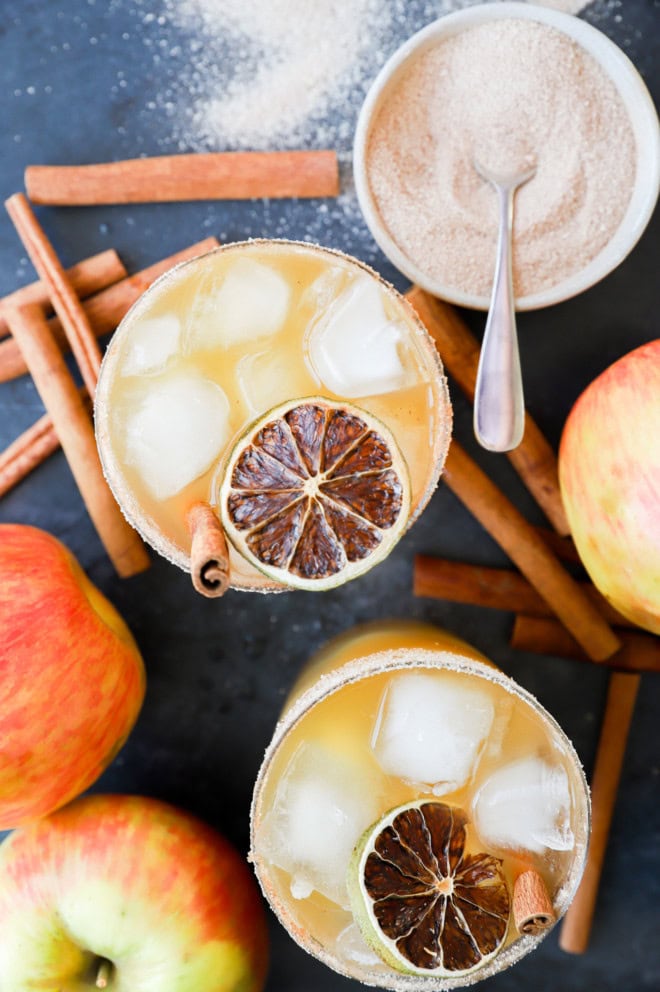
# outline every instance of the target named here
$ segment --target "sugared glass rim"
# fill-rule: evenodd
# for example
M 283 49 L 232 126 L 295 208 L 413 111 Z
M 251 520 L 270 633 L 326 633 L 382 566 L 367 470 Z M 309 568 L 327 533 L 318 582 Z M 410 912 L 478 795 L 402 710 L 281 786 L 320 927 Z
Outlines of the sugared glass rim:
M 553 901 L 558 920 L 564 915 L 574 897 L 585 867 L 591 820 L 591 805 L 589 789 L 582 765 L 573 745 L 559 724 L 532 694 L 491 664 L 444 649 L 406 647 L 367 653 L 323 674 L 290 703 L 278 722 L 258 773 L 254 788 L 250 814 L 250 860 L 265 898 L 288 933 L 304 950 L 338 973 L 367 985 L 403 992 L 443 992 L 468 986 L 499 973 L 517 962 L 539 945 L 550 930 L 534 935 L 522 935 L 475 972 L 458 978 L 425 977 L 370 970 L 364 965 L 359 975 L 352 974 L 340 960 L 312 937 L 303 933 L 271 881 L 266 859 L 257 852 L 256 835 L 263 812 L 262 794 L 271 766 L 284 739 L 311 709 L 336 691 L 373 675 L 409 669 L 441 669 L 482 678 L 499 686 L 531 707 L 548 731 L 551 738 L 564 753 L 573 770 L 574 796 L 577 812 L 573 859 L 568 875 Z
M 275 245 L 312 254 L 322 254 L 337 258 L 359 268 L 375 279 L 392 300 L 406 312 L 410 326 L 423 352 L 429 371 L 434 374 L 433 391 L 436 405 L 443 404 L 445 413 L 444 422 L 436 434 L 429 458 L 430 470 L 425 488 L 412 508 L 406 530 L 412 525 L 426 507 L 438 484 L 450 443 L 452 426 L 452 408 L 442 362 L 430 334 L 409 302 L 399 291 L 366 263 L 342 251 L 309 242 L 281 239 L 256 238 L 222 245 L 177 264 L 156 279 L 131 306 L 117 327 L 103 357 L 94 402 L 94 416 L 96 441 L 104 476 L 125 518 L 147 543 L 164 558 L 186 572 L 190 571 L 190 556 L 165 537 L 155 521 L 143 511 L 133 493 L 124 483 L 122 470 L 114 454 L 110 438 L 108 394 L 121 344 L 132 324 L 150 305 L 152 296 L 166 284 L 179 278 L 182 272 L 189 267 L 206 264 L 209 257 L 217 254 Z M 254 581 L 232 581 L 231 587 L 244 591 L 269 592 L 285 592 L 287 587 L 274 583 L 265 576 L 255 576 Z

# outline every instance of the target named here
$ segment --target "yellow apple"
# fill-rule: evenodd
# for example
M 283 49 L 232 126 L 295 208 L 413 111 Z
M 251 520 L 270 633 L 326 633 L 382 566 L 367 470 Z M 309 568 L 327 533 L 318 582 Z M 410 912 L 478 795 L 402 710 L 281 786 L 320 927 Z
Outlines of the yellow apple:
M 10 828 L 47 814 L 69 801 L 93 783 L 121 748 L 139 713 L 145 690 L 144 667 L 137 645 L 118 612 L 88 579 L 70 552 L 50 534 L 24 525 L 4 524 L 0 526 L 0 798 L 0 829 Z
M 0 847 L 0 988 L 13 992 L 28 992 L 36 989 L 69 992 L 106 988 L 110 992 L 261 992 L 267 968 L 267 933 L 263 909 L 255 881 L 245 862 L 228 842 L 199 820 L 159 801 L 135 796 L 87 796 L 48 816 L 14 832 Z
M 589 385 L 577 401 L 567 420 L 560 444 L 559 471 L 562 496 L 574 540 L 581 558 L 594 583 L 616 609 L 638 625 L 660 634 L 660 343 L 659 339 L 640 347 L 618 360 Z

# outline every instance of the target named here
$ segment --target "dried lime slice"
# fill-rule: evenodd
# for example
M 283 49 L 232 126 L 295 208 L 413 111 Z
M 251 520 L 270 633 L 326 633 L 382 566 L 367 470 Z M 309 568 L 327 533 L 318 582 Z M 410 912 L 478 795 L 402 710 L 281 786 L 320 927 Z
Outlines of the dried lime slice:
M 287 586 L 315 590 L 335 587 L 367 571 L 387 555 L 408 525 L 411 498 L 407 465 L 390 431 L 372 415 L 349 404 L 314 397 L 285 403 L 251 425 L 238 441 L 227 464 L 218 499 L 220 514 L 227 536 L 243 557 L 271 578 Z
M 392 810 L 365 832 L 355 851 L 348 873 L 348 885 L 353 913 L 367 941 L 386 963 L 399 972 L 430 976 L 459 977 L 479 969 L 498 952 L 506 939 L 511 902 L 501 860 L 487 853 L 466 854 L 466 816 L 461 809 L 438 802 L 421 800 Z

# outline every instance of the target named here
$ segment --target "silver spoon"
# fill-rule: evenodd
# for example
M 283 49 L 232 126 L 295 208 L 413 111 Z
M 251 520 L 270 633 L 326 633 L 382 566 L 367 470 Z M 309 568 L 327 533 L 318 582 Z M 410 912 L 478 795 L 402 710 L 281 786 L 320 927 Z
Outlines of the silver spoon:
M 503 175 L 492 172 L 474 159 L 474 165 L 478 173 L 496 189 L 499 205 L 499 226 L 495 272 L 490 305 L 479 361 L 474 402 L 474 430 L 478 441 L 486 449 L 499 452 L 512 450 L 521 442 L 524 430 L 524 399 L 516 328 L 512 273 L 512 245 L 513 205 L 515 192 L 535 175 L 536 166 L 513 175 Z

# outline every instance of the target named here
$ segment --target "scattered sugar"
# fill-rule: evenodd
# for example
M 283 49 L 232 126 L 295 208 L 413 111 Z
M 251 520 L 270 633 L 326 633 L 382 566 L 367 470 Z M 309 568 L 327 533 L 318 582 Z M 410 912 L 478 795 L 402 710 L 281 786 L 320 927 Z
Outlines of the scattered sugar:
M 408 37 L 438 17 L 470 5 L 478 0 L 313 0 L 169 0 L 164 0 L 165 15 L 156 20 L 162 26 L 169 20 L 185 37 L 173 45 L 162 37 L 159 42 L 169 58 L 177 58 L 184 52 L 183 67 L 174 86 L 174 99 L 163 100 L 172 104 L 168 112 L 180 150 L 218 150 L 248 148 L 331 147 L 350 152 L 357 113 L 370 83 L 389 56 Z M 585 8 L 586 0 L 546 0 L 546 5 L 572 14 Z M 149 9 L 141 15 L 144 26 L 152 25 L 156 17 Z
M 352 173 L 352 146 L 357 116 L 369 86 L 388 57 L 411 35 L 439 17 L 470 5 L 478 0 L 312 0 L 260 0 L 160 0 L 156 14 L 152 0 L 133 0 L 130 12 L 136 23 L 131 35 L 140 40 L 158 90 L 140 108 L 141 128 L 136 134 L 120 125 L 120 134 L 130 133 L 138 151 L 148 133 L 161 153 L 252 148 L 332 147 L 339 153 L 342 193 L 321 212 L 315 204 L 313 217 L 307 202 L 288 201 L 285 217 L 265 200 L 242 213 L 242 236 L 292 237 L 292 232 L 313 241 L 332 242 L 374 264 L 382 264 L 378 249 L 369 235 L 355 196 Z M 587 18 L 607 30 L 613 13 L 626 16 L 621 0 L 547 0 L 548 5 L 572 14 L 586 9 Z M 119 63 L 113 93 L 126 94 L 133 74 L 130 65 Z M 271 115 L 263 81 L 267 72 L 278 98 L 278 112 Z M 304 77 L 310 50 L 315 52 L 314 70 L 310 78 Z M 235 230 L 219 231 L 213 228 L 220 238 L 235 237 Z M 282 30 L 282 22 L 296 26 L 291 37 Z M 259 105 L 257 96 L 265 94 L 267 106 Z M 231 113 L 222 107 L 225 99 L 231 100 Z
M 381 27 L 380 0 L 352 0 L 345 2 L 306 4 L 303 11 L 299 0 L 271 0 L 267 6 L 260 0 L 179 0 L 179 11 L 184 18 L 197 13 L 206 30 L 217 37 L 218 29 L 222 30 L 222 40 L 233 56 L 233 76 L 226 85 L 202 98 L 191 121 L 202 140 L 223 141 L 237 147 L 258 147 L 266 142 L 286 143 L 331 100 L 346 96 L 358 81 L 360 64 L 368 51 L 373 34 Z
M 372 127 L 367 154 L 370 185 L 382 219 L 401 250 L 430 278 L 459 291 L 487 296 L 493 277 L 497 226 L 497 198 L 491 186 L 479 177 L 472 162 L 476 159 L 494 172 L 513 173 L 523 171 L 533 159 L 537 173 L 516 195 L 514 231 L 514 286 L 519 297 L 553 286 L 584 268 L 608 242 L 622 219 L 631 194 L 635 169 L 635 143 L 627 112 L 611 81 L 595 60 L 563 33 L 540 23 L 514 18 L 477 25 L 439 43 L 408 64 L 394 83 Z

